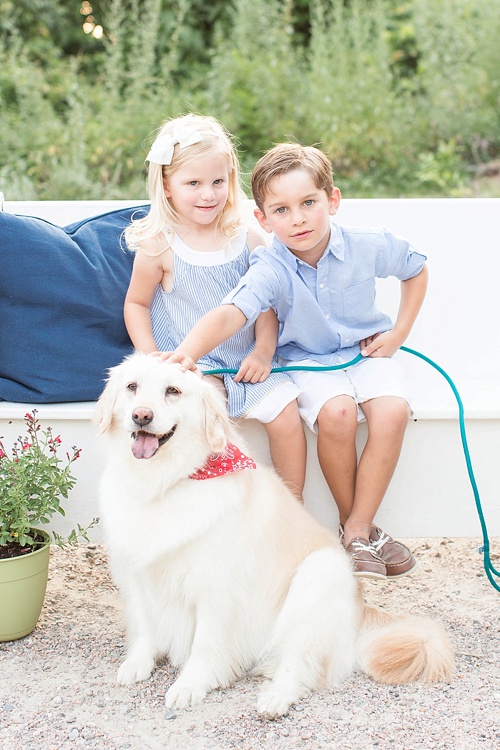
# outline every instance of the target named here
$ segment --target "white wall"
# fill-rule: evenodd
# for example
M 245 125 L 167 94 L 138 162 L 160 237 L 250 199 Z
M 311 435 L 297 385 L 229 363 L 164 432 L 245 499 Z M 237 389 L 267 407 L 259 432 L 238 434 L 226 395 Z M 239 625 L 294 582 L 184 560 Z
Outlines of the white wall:
M 409 240 L 428 257 L 430 280 L 426 301 L 406 345 L 434 359 L 455 381 L 464 402 L 467 431 L 472 462 L 490 535 L 500 535 L 500 493 L 496 476 L 500 445 L 500 327 L 500 199 L 343 200 L 337 215 L 339 224 L 366 226 L 384 225 Z M 421 360 L 403 352 L 398 355 L 410 377 L 414 392 L 417 421 L 410 423 L 397 470 L 377 519 L 390 534 L 402 536 L 479 536 L 481 531 L 463 454 L 457 418 L 458 408 L 450 387 L 438 372 Z M 54 524 L 61 531 L 77 522 L 84 523 L 97 513 L 96 488 L 103 461 L 102 450 L 96 438 L 96 428 L 89 420 L 93 405 L 43 405 L 39 415 L 51 423 L 67 444 L 83 447 L 82 457 L 74 467 L 79 481 L 67 504 L 68 518 Z M 35 215 L 63 224 L 139 201 L 86 202 L 5 203 L 5 211 Z M 317 465 L 314 436 L 308 435 L 308 473 L 305 495 L 308 507 L 324 522 L 335 527 L 337 520 L 336 509 Z M 29 406 L 0 403 L 0 435 L 5 436 L 7 444 L 23 430 L 22 417 Z M 268 462 L 267 439 L 261 426 L 247 422 L 242 428 L 256 458 Z M 379 306 L 394 316 L 398 306 L 399 284 L 390 279 L 379 284 Z M 359 449 L 363 444 L 365 426 L 359 429 Z

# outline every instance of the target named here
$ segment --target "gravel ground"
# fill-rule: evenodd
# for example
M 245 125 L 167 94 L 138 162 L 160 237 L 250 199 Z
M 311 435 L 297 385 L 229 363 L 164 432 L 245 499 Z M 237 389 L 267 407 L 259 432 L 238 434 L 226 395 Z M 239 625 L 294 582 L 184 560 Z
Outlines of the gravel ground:
M 357 673 L 333 693 L 314 694 L 290 711 L 288 716 L 272 723 L 259 717 L 255 709 L 259 680 L 244 679 L 231 689 L 212 692 L 201 705 L 177 713 L 166 710 L 162 699 L 176 672 L 164 661 L 148 681 L 129 687 L 115 686 L 115 674 L 125 651 L 120 599 L 109 577 L 105 550 L 94 543 L 71 549 L 53 548 L 47 596 L 41 618 L 34 633 L 21 640 L 0 645 L 0 747 L 4 750 L 163 750 L 286 750 L 299 747 L 305 750 L 430 750 L 436 748 L 455 750 L 493 750 L 500 747 L 500 687 L 499 620 L 500 596 L 484 575 L 482 558 L 477 552 L 480 539 L 407 539 L 420 561 L 415 574 L 396 581 L 366 583 L 367 600 L 394 610 L 419 612 L 444 622 L 456 650 L 456 672 L 450 684 L 397 686 L 382 686 Z M 490 541 L 493 566 L 500 568 L 500 539 Z

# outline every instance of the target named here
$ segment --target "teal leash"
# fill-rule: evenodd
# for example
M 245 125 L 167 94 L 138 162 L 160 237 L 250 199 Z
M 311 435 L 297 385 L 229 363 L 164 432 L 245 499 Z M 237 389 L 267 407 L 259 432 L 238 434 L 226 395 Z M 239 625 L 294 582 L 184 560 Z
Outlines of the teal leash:
M 400 349 L 425 361 L 435 369 L 446 379 L 452 390 L 458 405 L 461 440 L 470 483 L 473 491 L 477 511 L 482 531 L 483 541 L 482 546 L 478 548 L 478 552 L 483 554 L 483 560 L 485 572 L 492 586 L 500 593 L 500 586 L 495 580 L 493 576 L 500 577 L 500 572 L 495 569 L 491 561 L 489 538 L 479 493 L 472 465 L 465 427 L 465 419 L 463 403 L 457 388 L 450 376 L 434 361 L 417 351 L 401 345 Z M 315 371 L 330 371 L 349 368 L 364 359 L 360 353 L 355 358 L 345 363 L 337 365 L 310 367 L 306 366 L 294 365 L 272 368 L 271 373 L 308 370 Z M 202 375 L 236 374 L 239 370 L 227 368 L 202 371 Z
M 355 358 L 345 363 L 337 365 L 323 366 L 318 365 L 313 367 L 309 366 L 291 365 L 280 367 L 272 368 L 270 373 L 276 373 L 292 371 L 330 371 L 334 370 L 345 369 L 358 363 L 364 358 L 359 353 Z M 202 371 L 202 375 L 234 374 L 238 373 L 238 369 L 223 368 L 207 371 Z
M 460 431 L 463 450 L 470 482 L 473 492 L 477 511 L 481 526 L 483 538 L 483 545 L 478 548 L 478 552 L 483 554 L 484 569 L 491 584 L 496 590 L 500 592 L 500 585 L 494 580 L 493 576 L 500 577 L 500 572 L 496 570 L 491 561 L 490 552 L 490 546 L 488 533 L 475 476 L 473 470 L 467 438 L 465 424 L 465 417 L 463 403 L 457 388 L 450 376 L 436 363 L 426 356 L 417 351 L 401 345 L 402 350 L 415 356 L 425 361 L 435 369 L 445 378 L 452 390 L 458 405 Z

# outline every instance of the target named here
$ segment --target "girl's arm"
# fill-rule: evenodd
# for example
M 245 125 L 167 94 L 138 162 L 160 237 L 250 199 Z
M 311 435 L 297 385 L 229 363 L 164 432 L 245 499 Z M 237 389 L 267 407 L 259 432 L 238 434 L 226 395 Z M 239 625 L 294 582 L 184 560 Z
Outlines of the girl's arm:
M 150 313 L 150 309 L 156 288 L 163 278 L 164 272 L 160 256 L 154 256 L 146 255 L 142 250 L 138 250 L 134 262 L 132 274 L 124 304 L 124 318 L 126 327 L 135 349 L 147 353 L 157 352 L 157 346 L 153 336 Z
M 191 330 L 174 352 L 164 353 L 161 358 L 166 361 L 180 363 L 183 369 L 197 371 L 196 361 L 226 340 L 243 327 L 246 322 L 246 318 L 239 308 L 232 304 L 227 304 L 213 309 L 202 317 Z
M 405 341 L 410 332 L 419 312 L 425 296 L 428 280 L 428 270 L 425 264 L 416 276 L 401 282 L 401 298 L 397 318 L 393 329 L 361 341 L 361 352 L 362 356 L 383 357 L 391 357 Z

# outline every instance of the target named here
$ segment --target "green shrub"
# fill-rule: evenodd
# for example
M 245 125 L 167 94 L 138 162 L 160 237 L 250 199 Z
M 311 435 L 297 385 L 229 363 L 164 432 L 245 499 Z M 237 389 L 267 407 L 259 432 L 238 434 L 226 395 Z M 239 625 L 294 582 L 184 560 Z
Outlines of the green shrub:
M 165 118 L 192 111 L 215 115 L 239 139 L 243 170 L 249 173 L 257 159 L 274 143 L 289 139 L 322 146 L 332 159 L 338 185 L 351 197 L 376 195 L 467 194 L 470 165 L 497 158 L 500 151 L 500 82 L 497 41 L 500 35 L 500 4 L 495 0 L 348 0 L 238 0 L 208 4 L 200 0 L 113 0 L 99 4 L 99 20 L 107 30 L 102 40 L 76 42 L 83 33 L 64 3 L 44 4 L 42 16 L 22 13 L 10 0 L 0 0 L 3 15 L 0 24 L 0 188 L 9 199 L 145 198 L 144 158 L 153 135 Z

